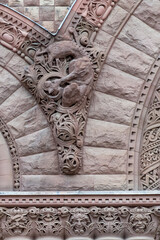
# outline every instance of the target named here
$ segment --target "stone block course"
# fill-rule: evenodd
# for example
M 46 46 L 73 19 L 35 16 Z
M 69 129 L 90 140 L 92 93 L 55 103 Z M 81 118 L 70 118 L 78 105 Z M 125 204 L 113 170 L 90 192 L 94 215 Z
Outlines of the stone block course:
M 134 13 L 134 15 L 140 19 L 153 28 L 159 31 L 160 31 L 160 4 L 159 0 L 150 1 L 146 0 L 143 0 Z
M 123 42 L 117 39 L 114 44 L 110 52 L 106 61 L 109 65 L 133 75 L 134 76 L 140 78 L 145 79 L 146 77 L 149 72 L 150 67 L 154 61 L 154 58 L 153 58 Z
M 160 37 L 160 33 L 152 28 L 150 27 L 142 21 L 133 16 L 132 16 L 127 23 L 123 29 L 118 37 L 118 38 L 124 42 L 149 55 L 155 58 L 156 58 L 160 51 L 160 45 L 159 47 Z M 142 33 L 143 31 L 143 35 Z
M 59 174 L 59 164 L 58 160 L 57 151 L 52 151 L 50 152 L 46 152 L 25 157 L 21 157 L 20 159 L 21 165 L 21 170 L 22 174 L 27 175 L 34 175 L 32 174 L 39 175 L 48 175 Z
M 14 91 L 20 87 L 20 82 L 12 75 L 7 71 L 4 69 L 1 73 L 3 76 L 3 78 L 0 78 L 0 104 L 2 104 L 13 92 L 14 94 Z
M 96 90 L 102 92 L 125 99 L 135 102 L 137 102 L 140 92 L 141 88 L 143 84 L 144 80 L 141 79 L 127 73 L 125 73 L 125 72 L 105 64 L 102 69 L 98 80 L 96 84 Z
M 140 0 L 119 0 L 118 3 L 118 5 L 125 9 L 125 10 L 129 12 L 135 7 L 138 2 L 140 2 Z
M 8 122 L 8 126 L 14 137 L 15 138 L 19 138 L 25 135 L 27 135 L 39 130 L 47 127 L 48 125 L 47 121 L 39 106 L 37 105 L 30 109 L 25 112 L 19 116 L 13 119 L 12 121 Z
M 127 166 L 127 151 L 125 150 L 121 150 L 97 147 L 84 147 L 83 152 L 83 168 L 84 174 L 110 174 L 108 175 L 117 174 L 126 174 Z
M 94 118 L 92 119 L 97 119 L 109 122 L 117 123 L 122 124 L 130 125 L 132 118 L 132 117 L 136 104 L 132 102 L 121 98 L 117 98 L 117 97 L 105 94 L 100 92 L 94 91 L 93 94 L 91 104 L 89 111 L 89 117 Z
M 34 133 L 30 134 L 20 138 L 16 139 L 16 141 L 18 148 L 20 156 L 26 156 L 41 153 L 50 151 L 55 150 L 57 149 L 55 144 L 53 138 L 50 128 L 46 128 L 44 129 L 43 129 Z
M 21 87 L 18 89 L 10 96 L 0 105 L 0 111 L 3 117 L 3 120 L 7 122 L 10 121 L 26 111 L 34 106 L 35 106 L 36 102 L 35 100 L 30 94 L 24 87 Z
M 86 128 L 86 132 L 84 142 L 85 146 L 101 147 L 117 149 L 127 149 L 128 143 L 129 130 L 130 128 L 129 127 L 124 125 L 107 122 L 104 121 L 91 119 L 89 117 Z

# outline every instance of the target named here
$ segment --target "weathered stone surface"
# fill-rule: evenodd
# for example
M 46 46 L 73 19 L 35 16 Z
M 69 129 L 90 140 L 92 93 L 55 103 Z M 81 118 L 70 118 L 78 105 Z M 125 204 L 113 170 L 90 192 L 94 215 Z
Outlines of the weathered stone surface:
M 136 6 L 137 3 L 141 1 L 139 0 L 119 0 L 118 3 L 118 5 L 125 9 L 125 10 L 129 11 Z
M 4 61 L 7 62 L 11 59 L 14 54 L 13 52 L 9 50 L 5 47 L 1 45 L 0 46 L 0 54 L 1 52 L 0 57 L 0 66 L 2 62 L 2 65 Z
M 100 30 L 97 35 L 95 40 L 96 44 L 100 47 L 100 50 L 103 45 L 103 52 L 105 49 L 106 51 L 108 47 L 111 42 L 111 41 L 113 37 L 113 36 L 102 30 Z
M 143 0 L 134 13 L 138 18 L 142 20 L 155 29 L 159 31 L 160 31 L 160 4 L 159 0 L 150 1 L 146 0 Z
M 36 132 L 20 138 L 16 140 L 16 144 L 17 143 L 20 156 L 25 156 L 40 153 L 56 150 L 56 146 L 54 142 L 52 134 L 50 128 L 46 128 L 42 130 Z
M 63 21 L 64 18 L 68 12 L 68 7 L 55 7 L 55 21 Z
M 0 176 L 0 190 L 3 191 L 13 191 L 13 180 L 11 175 L 6 175 L 4 176 Z
M 14 119 L 8 123 L 8 125 L 15 139 L 31 133 L 39 130 L 48 126 L 48 124 L 46 118 L 42 112 L 42 111 L 38 105 L 35 106 Z
M 12 69 L 15 73 L 20 74 L 21 74 L 25 71 L 24 70 L 27 66 L 28 65 L 27 62 L 22 59 L 22 58 L 15 54 L 11 59 L 7 65 L 8 67 Z
M 100 191 L 109 190 L 115 191 L 118 190 L 127 190 L 127 175 L 106 175 L 108 176 L 104 175 L 95 175 L 94 178 L 94 190 Z
M 153 58 L 138 50 L 119 40 L 116 40 L 106 61 L 108 64 L 117 68 L 133 75 L 140 78 L 145 79 L 154 60 Z
M 35 100 L 31 95 L 24 87 L 21 87 L 18 89 L 9 97 L 0 105 L 0 114 L 3 118 L 3 120 L 7 121 L 7 122 L 13 119 L 26 111 L 32 107 L 36 104 Z
M 133 16 L 129 19 L 129 20 L 126 25 L 121 32 L 118 38 L 126 43 L 127 43 L 145 53 L 153 57 L 157 57 L 157 55 L 160 51 L 160 45 L 159 47 L 160 37 L 160 33 L 150 27 L 140 20 Z
M 118 97 L 126 99 L 132 101 L 136 102 L 140 93 L 141 88 L 144 81 L 141 79 L 137 78 L 132 75 L 126 73 L 118 69 L 112 67 L 106 64 L 105 63 L 101 71 L 100 75 L 96 84 L 96 90 L 99 91 L 103 92 L 107 94 L 111 94 Z
M 92 99 L 91 104 L 89 111 L 89 117 L 96 119 L 97 119 L 110 122 L 117 123 L 125 124 L 129 125 L 131 122 L 134 111 L 136 104 L 130 101 L 124 99 L 118 98 L 114 96 L 109 95 L 99 92 L 95 91 L 94 90 Z
M 83 169 L 85 174 L 124 174 L 126 173 L 127 165 L 127 152 L 126 150 L 108 149 L 104 148 L 88 147 L 84 147 L 83 152 Z
M 54 7 L 52 6 L 42 6 L 44 7 L 40 7 L 39 12 L 40 16 L 40 20 L 45 21 L 50 19 L 54 19 Z
M 67 191 L 84 190 L 93 190 L 94 188 L 94 176 L 92 175 L 81 175 L 69 176 L 61 175 L 56 176 L 46 175 L 41 176 L 39 175 L 23 175 L 22 178 L 22 190 L 25 191 L 44 191 L 42 190 L 49 191 L 58 191 L 63 190 Z
M 33 7 L 25 7 L 24 10 L 24 15 L 35 21 L 39 21 L 39 7 L 35 6 L 31 6 Z
M 54 0 L 40 0 L 40 5 L 48 5 L 46 6 L 50 5 L 54 5 Z
M 120 149 L 127 149 L 128 144 L 129 128 L 128 126 L 112 123 L 107 122 L 98 120 L 90 119 L 89 118 L 87 123 L 86 130 L 86 135 L 84 141 L 86 146 L 102 147 Z
M 13 7 L 16 6 L 20 6 L 18 5 L 23 6 L 23 0 L 9 0 L 9 5 Z
M 5 69 L 1 72 L 0 73 L 0 104 L 6 100 L 14 91 L 20 87 L 20 82 L 12 75 L 7 71 Z
M 7 176 L 5 175 L 11 176 L 12 179 L 12 169 L 11 160 L 9 163 L 10 158 L 9 156 L 9 159 L 1 160 L 0 161 L 0 176 Z
M 21 173 L 25 175 L 33 175 L 35 174 L 40 175 L 42 174 L 47 175 L 58 174 L 59 172 L 59 167 L 58 160 L 57 151 L 54 151 L 50 152 L 46 152 L 25 157 L 21 157 L 20 159 L 21 165 Z
M 102 30 L 112 35 L 114 35 L 117 31 L 127 15 L 127 12 L 125 10 L 118 6 L 116 6 L 111 13 L 107 19 L 102 26 Z

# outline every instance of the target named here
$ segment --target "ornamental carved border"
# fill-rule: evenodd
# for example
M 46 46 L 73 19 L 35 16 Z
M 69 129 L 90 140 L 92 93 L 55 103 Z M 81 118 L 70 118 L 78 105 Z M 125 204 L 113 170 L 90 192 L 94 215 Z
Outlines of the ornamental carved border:
M 109 237 L 121 239 L 127 239 L 131 237 L 135 237 L 139 239 L 149 238 L 159 240 L 160 236 L 160 206 L 158 205 L 160 196 L 157 194 L 146 194 L 145 197 L 139 194 L 137 195 L 132 193 L 128 194 L 111 195 L 94 195 L 94 197 L 90 195 L 82 195 L 70 196 L 64 195 L 59 196 L 55 195 L 41 195 L 37 196 L 23 194 L 21 197 L 6 195 L 5 197 L 0 195 L 0 227 L 1 239 L 12 237 L 28 237 L 35 240 L 38 237 L 58 237 L 62 239 L 66 239 L 70 237 L 87 237 L 94 239 L 101 237 Z M 88 199 L 89 205 L 85 206 L 84 200 Z M 97 197 L 97 201 L 93 203 L 92 199 Z M 4 200 L 9 202 L 3 206 Z M 72 204 L 71 200 L 75 200 L 77 202 Z M 13 207 L 11 206 L 12 202 L 15 202 Z M 155 204 L 154 199 L 158 202 Z M 57 204 L 53 201 L 57 201 Z M 26 204 L 24 201 L 25 198 Z

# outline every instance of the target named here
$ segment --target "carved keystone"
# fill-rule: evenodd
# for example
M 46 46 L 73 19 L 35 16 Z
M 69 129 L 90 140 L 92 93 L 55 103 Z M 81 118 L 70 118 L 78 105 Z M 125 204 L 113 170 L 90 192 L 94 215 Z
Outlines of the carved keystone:
M 90 93 L 93 85 L 94 72 L 89 58 L 76 44 L 71 41 L 62 41 L 53 43 L 46 48 L 47 49 L 37 51 L 34 60 L 34 64 L 29 69 L 25 70 L 22 81 L 26 83 L 32 94 L 34 94 L 38 102 L 44 111 L 51 126 L 55 140 L 56 140 L 60 164 L 61 171 L 66 174 L 74 174 L 78 172 L 82 163 L 82 152 L 84 131 L 87 115 L 88 102 L 90 97 Z

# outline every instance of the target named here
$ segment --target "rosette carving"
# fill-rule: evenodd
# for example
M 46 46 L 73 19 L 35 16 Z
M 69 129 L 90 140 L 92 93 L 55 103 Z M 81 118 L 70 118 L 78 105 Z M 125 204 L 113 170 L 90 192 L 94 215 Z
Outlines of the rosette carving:
M 34 63 L 30 68 L 26 70 L 23 76 L 22 81 L 26 83 L 31 93 L 35 95 L 37 100 L 41 106 L 45 113 L 51 126 L 57 146 L 61 170 L 65 174 L 74 174 L 78 172 L 82 163 L 82 152 L 84 131 L 87 115 L 87 111 L 94 75 L 92 64 L 89 58 L 76 44 L 71 41 L 62 41 L 60 42 L 56 42 L 50 45 L 45 49 L 38 50 L 35 55 Z

